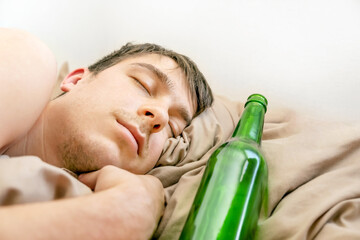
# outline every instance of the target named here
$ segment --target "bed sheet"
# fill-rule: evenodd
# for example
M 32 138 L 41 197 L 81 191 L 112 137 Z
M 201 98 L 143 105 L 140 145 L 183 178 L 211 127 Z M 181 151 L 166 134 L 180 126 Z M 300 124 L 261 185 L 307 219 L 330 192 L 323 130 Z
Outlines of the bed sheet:
M 267 162 L 269 171 L 269 204 L 267 210 L 262 211 L 256 235 L 258 239 L 356 239 L 360 239 L 360 122 L 351 123 L 315 118 L 309 115 L 298 113 L 295 108 L 291 110 L 274 106 L 270 103 L 266 114 L 262 144 L 262 150 Z M 242 113 L 244 102 L 230 100 L 224 97 L 216 96 L 213 106 L 195 118 L 179 137 L 169 139 L 166 143 L 162 155 L 155 168 L 149 173 L 159 178 L 165 188 L 166 206 L 164 214 L 154 235 L 154 239 L 178 239 L 200 182 L 207 160 L 213 151 L 231 136 L 233 130 Z M 91 190 L 66 171 L 47 164 L 32 156 L 0 159 L 0 203 L 5 205 L 72 197 L 91 194 Z

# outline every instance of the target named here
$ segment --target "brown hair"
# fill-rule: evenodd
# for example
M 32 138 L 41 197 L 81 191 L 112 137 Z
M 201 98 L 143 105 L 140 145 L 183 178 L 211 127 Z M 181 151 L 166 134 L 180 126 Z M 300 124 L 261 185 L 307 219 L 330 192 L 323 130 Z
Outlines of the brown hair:
M 158 45 L 154 44 L 147 43 L 143 44 L 136 44 L 128 43 L 120 49 L 106 56 L 88 67 L 91 73 L 95 75 L 100 72 L 114 65 L 127 58 L 147 54 L 157 54 L 169 57 L 169 58 L 173 59 L 184 72 L 189 84 L 191 96 L 197 107 L 195 114 L 196 117 L 207 108 L 211 106 L 213 101 L 213 95 L 211 89 L 202 73 L 200 71 L 195 63 L 191 59 L 186 56 L 177 53 L 171 50 L 166 49 Z

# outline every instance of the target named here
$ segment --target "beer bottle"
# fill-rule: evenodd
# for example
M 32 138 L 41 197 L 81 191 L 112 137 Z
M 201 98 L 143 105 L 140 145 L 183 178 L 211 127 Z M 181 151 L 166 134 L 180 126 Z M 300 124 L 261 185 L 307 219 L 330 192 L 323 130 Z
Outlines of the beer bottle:
M 263 129 L 264 120 L 264 116 L 267 109 L 267 101 L 265 97 L 259 94 L 252 94 L 247 100 L 244 110 L 240 119 L 230 140 L 216 149 L 209 159 L 188 217 L 180 237 L 180 239 L 206 240 L 217 239 L 231 240 L 232 239 L 253 239 L 256 229 L 260 212 L 262 205 L 266 208 L 267 202 L 267 166 L 263 156 L 259 151 Z

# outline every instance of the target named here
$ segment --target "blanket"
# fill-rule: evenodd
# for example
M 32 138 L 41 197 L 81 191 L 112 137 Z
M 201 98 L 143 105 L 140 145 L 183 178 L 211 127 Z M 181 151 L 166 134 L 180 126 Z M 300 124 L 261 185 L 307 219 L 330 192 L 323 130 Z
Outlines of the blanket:
M 266 212 L 262 210 L 256 235 L 256 239 L 360 239 L 360 124 L 311 117 L 293 110 L 271 106 L 271 100 L 265 119 L 264 131 L 262 141 L 262 151 L 267 161 L 269 173 L 269 204 Z M 206 161 L 214 150 L 230 137 L 243 109 L 243 103 L 230 101 L 217 96 L 214 106 L 197 119 L 184 131 L 183 138 L 170 142 L 167 150 L 159 162 L 159 167 L 152 170 L 150 173 L 160 178 L 166 190 L 167 204 L 163 218 L 155 235 L 158 239 L 178 239 L 194 198 L 205 167 Z
M 256 239 L 360 239 L 360 124 L 317 118 L 298 113 L 295 108 L 291 110 L 271 105 L 271 97 L 269 101 L 268 111 L 265 116 L 265 122 L 261 148 L 267 162 L 269 175 L 269 201 L 267 211 L 262 210 L 256 234 Z M 179 137 L 170 139 L 166 142 L 164 150 L 155 168 L 148 173 L 159 178 L 165 188 L 166 206 L 164 214 L 154 235 L 154 239 L 178 239 L 194 198 L 208 159 L 213 151 L 230 137 L 242 113 L 244 102 L 230 100 L 216 95 L 214 105 L 195 118 Z M 0 158 L 0 204 L 6 205 L 73 197 L 92 193 L 89 189 L 69 173 L 49 165 L 32 156 L 16 158 Z

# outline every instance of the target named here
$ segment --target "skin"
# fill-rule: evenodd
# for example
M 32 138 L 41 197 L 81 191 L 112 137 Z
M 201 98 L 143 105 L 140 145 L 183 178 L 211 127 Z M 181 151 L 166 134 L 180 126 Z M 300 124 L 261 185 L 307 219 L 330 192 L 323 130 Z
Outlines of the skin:
M 0 154 L 4 152 L 9 146 L 27 133 L 34 124 L 48 102 L 56 79 L 56 62 L 54 57 L 50 50 L 37 38 L 23 31 L 0 28 L 0 59 L 2 59 L 0 66 L 0 84 L 7 87 L 0 87 L 0 110 L 1 114 L 0 121 Z
M 85 68 L 78 69 L 69 74 L 61 84 L 61 89 L 67 93 L 53 101 L 48 102 L 56 76 L 56 63 L 49 49 L 39 40 L 25 32 L 0 28 L 0 59 L 8 59 L 0 63 L 0 85 L 5 87 L 0 87 L 0 110 L 2 114 L 0 120 L 0 153 L 11 156 L 34 155 L 51 164 L 60 167 L 66 167 L 80 174 L 79 179 L 95 192 L 91 195 L 55 201 L 12 206 L 0 207 L 0 219 L 8 219 L 0 223 L 0 239 L 7 239 L 149 239 L 156 227 L 164 209 L 164 193 L 160 181 L 152 176 L 137 175 L 148 171 L 154 166 L 160 155 L 165 141 L 171 136 L 180 134 L 193 115 L 195 107 L 190 98 L 183 73 L 170 58 L 152 54 L 127 59 L 94 76 Z M 157 69 L 169 79 L 171 87 L 167 86 L 152 69 Z M 19 232 L 17 226 L 22 226 Z
M 152 54 L 127 59 L 101 72 L 95 76 L 85 68 L 78 69 L 69 74 L 61 85 L 62 90 L 69 92 L 49 103 L 34 126 L 26 136 L 12 146 L 5 153 L 12 156 L 21 155 L 35 155 L 56 166 L 63 167 L 78 173 L 87 172 L 97 170 L 107 165 L 113 165 L 137 174 L 144 174 L 154 167 L 162 151 L 165 141 L 174 135 L 179 135 L 194 114 L 194 109 L 183 72 L 172 59 L 156 54 Z M 154 68 L 168 78 L 168 84 L 153 72 Z

